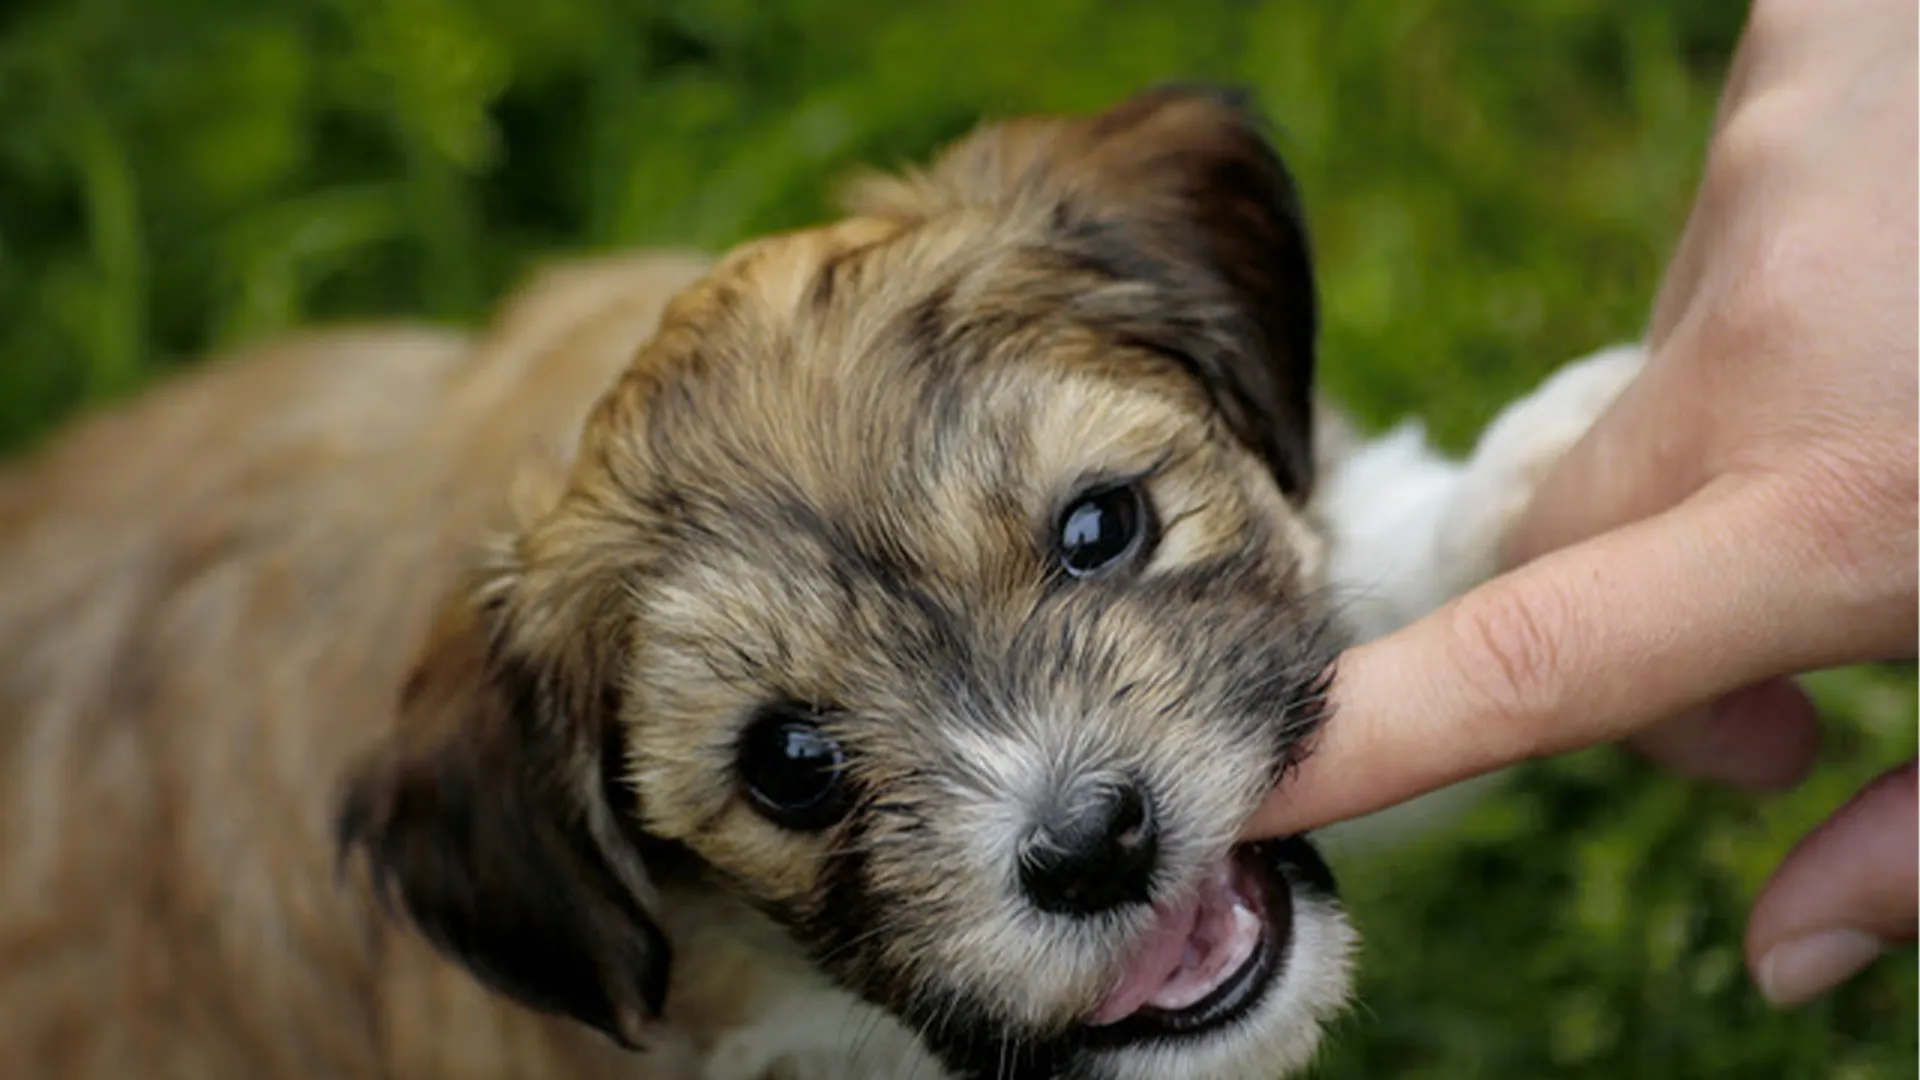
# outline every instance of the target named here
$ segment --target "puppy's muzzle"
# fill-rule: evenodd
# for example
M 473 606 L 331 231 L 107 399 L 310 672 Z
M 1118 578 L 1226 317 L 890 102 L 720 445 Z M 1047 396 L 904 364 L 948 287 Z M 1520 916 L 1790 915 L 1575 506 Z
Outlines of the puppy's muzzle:
M 1018 881 L 1025 901 L 1040 911 L 1096 926 L 1129 916 L 1143 925 L 1126 944 L 1099 1002 L 1079 1021 L 1080 1035 L 1097 1047 L 1198 1034 L 1222 1027 L 1256 1008 L 1287 967 L 1293 930 L 1295 885 L 1332 892 L 1330 876 L 1312 848 L 1303 840 L 1237 846 L 1196 871 L 1172 869 L 1162 858 L 1162 825 L 1151 787 L 1122 772 L 1102 771 L 1074 778 L 1036 808 L 1018 852 Z

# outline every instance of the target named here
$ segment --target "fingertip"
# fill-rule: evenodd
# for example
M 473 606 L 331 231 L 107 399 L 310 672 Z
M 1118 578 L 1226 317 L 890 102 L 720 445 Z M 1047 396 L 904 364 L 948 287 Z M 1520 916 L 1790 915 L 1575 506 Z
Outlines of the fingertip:
M 1345 652 L 1336 663 L 1328 694 L 1327 716 L 1247 822 L 1242 835 L 1248 840 L 1294 835 L 1372 813 L 1508 762 L 1476 760 L 1472 740 L 1455 740 L 1438 747 L 1430 737 L 1435 714 L 1420 705 L 1429 697 L 1419 689 L 1420 656 L 1429 647 L 1417 626 Z
M 1888 950 L 1888 943 L 1873 935 L 1847 926 L 1812 932 L 1771 947 L 1754 965 L 1754 978 L 1763 995 L 1776 1009 L 1790 1009 L 1809 1002 L 1858 974 Z
M 1672 716 L 1778 671 L 1817 667 L 1782 626 L 1808 607 L 1796 577 L 1775 548 L 1754 549 L 1744 538 L 1771 522 L 1770 507 L 1747 486 L 1728 486 L 1648 520 L 1561 550 L 1493 579 L 1395 633 L 1350 650 L 1338 659 L 1329 693 L 1330 712 L 1304 759 L 1269 795 L 1248 826 L 1250 836 L 1277 836 L 1352 818 L 1517 762 L 1630 738 L 1659 717 Z M 1784 717 L 1782 751 L 1761 755 L 1765 782 L 1786 782 L 1798 768 L 1808 730 L 1794 691 L 1769 690 L 1768 707 Z M 1785 582 L 1780 590 L 1754 590 L 1753 580 Z
M 1791 1007 L 1823 994 L 1863 969 L 1888 948 L 1914 941 L 1920 881 L 1920 794 L 1916 794 L 1916 764 L 1910 761 L 1875 780 L 1795 846 L 1759 896 L 1748 926 L 1746 951 L 1750 969 L 1763 994 L 1778 1007 Z
M 1351 802 L 1339 793 L 1352 793 L 1352 785 L 1339 782 L 1344 724 L 1334 725 L 1331 717 L 1309 741 L 1296 749 L 1293 761 L 1286 767 L 1242 829 L 1241 840 L 1250 841 L 1295 835 L 1336 822 L 1349 814 L 1366 812 L 1351 809 Z M 1326 754 L 1330 746 L 1334 757 L 1330 763 Z

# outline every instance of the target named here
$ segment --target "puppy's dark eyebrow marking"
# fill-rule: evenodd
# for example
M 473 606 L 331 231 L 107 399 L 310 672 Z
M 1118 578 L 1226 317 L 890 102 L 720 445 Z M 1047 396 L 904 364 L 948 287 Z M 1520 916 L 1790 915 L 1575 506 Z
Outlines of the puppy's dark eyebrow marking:
M 901 309 L 891 322 L 889 342 L 901 347 L 911 364 L 950 377 L 1051 316 L 1047 305 L 1036 303 L 1024 308 L 1003 302 L 956 304 L 954 299 L 962 287 L 959 277 L 936 285 L 914 302 Z
M 920 363 L 939 361 L 953 346 L 955 326 L 951 317 L 951 308 L 956 289 L 954 282 L 946 281 L 939 284 L 904 310 L 899 317 L 901 342 L 911 360 Z
M 922 380 L 915 394 L 920 416 L 926 421 L 925 431 L 930 446 L 942 447 L 961 426 L 967 402 L 966 395 L 970 388 L 966 381 L 949 372 Z
M 887 237 L 855 245 L 836 252 L 825 258 L 814 276 L 806 298 L 807 309 L 814 314 L 821 314 L 830 308 L 844 277 L 858 272 L 857 262 L 864 256 L 893 239 Z
M 863 590 L 883 598 L 882 616 L 890 621 L 896 634 L 895 647 L 943 679 L 942 673 L 963 673 L 974 669 L 975 659 L 964 617 L 943 604 L 918 581 L 927 573 L 913 553 L 895 545 L 877 546 L 801 500 L 778 499 L 769 505 L 769 519 L 810 537 L 826 555 L 825 570 L 851 608 L 859 606 Z M 969 687 L 949 682 L 945 689 L 950 696 L 971 692 Z
M 824 261 L 815 274 L 807 294 L 806 307 L 812 314 L 821 315 L 831 307 L 834 296 L 839 286 L 839 279 L 852 252 L 840 252 Z
M 1172 284 L 1165 262 L 1152 257 L 1137 243 L 1123 236 L 1115 226 L 1097 220 L 1081 219 L 1062 224 L 1055 243 L 1045 249 L 1047 255 L 1061 263 L 1065 269 L 1089 274 L 1113 282 L 1134 282 L 1165 287 Z
M 834 520 L 801 498 L 775 498 L 767 501 L 762 509 L 763 518 L 807 537 L 826 555 L 827 570 L 849 595 L 858 581 L 870 584 L 892 599 L 898 600 L 920 596 L 912 579 L 925 571 L 910 553 L 897 547 L 882 550 L 863 540 L 842 523 Z

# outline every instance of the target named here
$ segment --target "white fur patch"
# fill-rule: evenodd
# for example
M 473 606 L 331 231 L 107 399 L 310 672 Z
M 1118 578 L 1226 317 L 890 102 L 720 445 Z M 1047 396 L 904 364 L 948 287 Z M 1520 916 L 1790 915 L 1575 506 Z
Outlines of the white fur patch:
M 945 1074 L 941 1066 L 923 1050 L 917 1038 L 885 1012 L 839 990 L 823 986 L 795 987 L 796 992 L 779 996 L 773 1006 L 742 1027 L 728 1033 L 708 1055 L 704 1080 L 892 1080 L 916 1076 L 937 1080 Z
M 1331 471 L 1315 506 L 1331 541 L 1328 586 L 1345 628 L 1359 642 L 1383 636 L 1426 615 L 1496 574 L 1501 546 L 1550 468 L 1579 440 L 1644 366 L 1644 351 L 1639 345 L 1616 345 L 1567 364 L 1492 420 L 1466 462 L 1450 461 L 1431 448 L 1419 424 L 1408 422 L 1362 447 Z M 1404 842 L 1454 820 L 1500 782 L 1497 774 L 1470 780 L 1358 820 L 1341 823 L 1316 834 L 1331 852 L 1374 849 Z

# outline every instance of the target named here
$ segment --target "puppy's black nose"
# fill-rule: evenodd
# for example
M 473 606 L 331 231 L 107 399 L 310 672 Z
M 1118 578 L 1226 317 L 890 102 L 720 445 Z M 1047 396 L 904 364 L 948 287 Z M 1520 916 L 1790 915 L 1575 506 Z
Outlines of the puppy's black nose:
M 1026 836 L 1019 858 L 1019 879 L 1031 903 L 1046 912 L 1088 916 L 1130 903 L 1145 903 L 1149 899 L 1151 880 L 1158 851 L 1157 829 L 1149 800 L 1136 784 L 1104 785 L 1094 791 L 1064 801 Z

